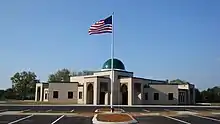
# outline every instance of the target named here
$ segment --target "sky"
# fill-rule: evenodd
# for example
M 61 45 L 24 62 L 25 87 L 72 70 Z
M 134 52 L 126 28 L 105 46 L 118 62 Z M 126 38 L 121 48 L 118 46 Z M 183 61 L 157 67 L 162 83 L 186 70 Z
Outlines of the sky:
M 17 0 L 12 1 L 8 0 L 0 0 L 0 7 L 0 88 L 3 89 L 11 87 L 10 77 L 17 72 L 26 71 L 34 71 L 41 81 L 47 81 L 48 75 L 57 71 L 58 69 L 67 68 L 72 71 L 89 70 L 100 70 L 104 62 L 110 57 L 111 34 L 93 35 L 88 35 L 88 30 L 91 25 L 97 21 L 106 18 L 114 12 L 115 58 L 119 59 L 125 64 L 126 70 L 134 72 L 135 76 L 146 78 L 164 80 L 182 79 L 194 84 L 200 89 L 204 89 L 220 85 L 220 4 L 219 0 L 143 0 L 113 0 L 109 1 L 101 0 L 40 0 L 33 1 L 31 0 Z

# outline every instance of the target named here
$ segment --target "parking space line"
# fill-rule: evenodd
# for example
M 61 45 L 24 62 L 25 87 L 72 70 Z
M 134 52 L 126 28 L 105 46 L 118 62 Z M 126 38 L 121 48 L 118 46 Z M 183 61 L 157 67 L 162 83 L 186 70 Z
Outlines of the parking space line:
M 53 111 L 52 110 L 52 109 L 50 109 L 45 112 Z
M 203 116 L 195 115 L 191 115 L 193 116 L 206 119 L 215 121 L 220 122 L 220 120 L 213 118 Z
M 73 109 L 69 112 L 74 112 L 74 109 Z
M 198 112 L 198 111 L 190 109 L 185 109 L 185 110 L 193 112 Z
M 178 119 L 168 116 L 162 116 L 176 121 L 186 124 L 191 124 L 191 123 Z
M 145 112 L 151 112 L 149 110 L 145 109 L 142 110 Z
M 22 112 L 30 111 L 30 109 L 25 109 L 27 110 L 23 110 Z
M 166 109 L 163 110 L 167 111 L 171 111 L 172 110 Z
M 9 110 L 7 109 L 1 109 L 0 112 L 7 111 Z
M 34 114 L 27 116 L 19 119 L 11 122 L 7 124 L 13 124 L 26 119 L 31 117 L 35 115 L 32 115 Z
M 64 117 L 64 115 L 61 116 L 51 123 L 52 124 L 54 124 Z
M 213 109 L 206 109 L 209 111 L 213 111 Z

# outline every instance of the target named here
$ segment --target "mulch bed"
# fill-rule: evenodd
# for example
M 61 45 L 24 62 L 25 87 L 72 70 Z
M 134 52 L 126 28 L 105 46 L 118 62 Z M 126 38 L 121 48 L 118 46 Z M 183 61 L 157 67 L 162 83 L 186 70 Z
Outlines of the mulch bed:
M 97 117 L 98 122 L 99 121 L 110 122 L 124 122 L 134 120 L 127 114 L 98 114 Z

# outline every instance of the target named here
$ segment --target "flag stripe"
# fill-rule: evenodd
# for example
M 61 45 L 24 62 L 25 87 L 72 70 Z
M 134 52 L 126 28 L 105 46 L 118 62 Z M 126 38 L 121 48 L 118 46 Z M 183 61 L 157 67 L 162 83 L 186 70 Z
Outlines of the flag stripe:
M 113 27 L 110 25 L 101 25 L 103 26 L 95 27 L 90 27 L 90 29 L 100 29 L 106 27 Z
M 112 16 L 109 17 L 103 20 L 101 20 L 90 26 L 88 33 L 91 35 L 92 34 L 97 34 L 108 33 L 112 33 Z
M 103 31 L 99 32 L 92 32 L 88 33 L 91 34 L 89 35 L 96 34 L 108 33 L 112 33 L 112 31 Z
M 93 31 L 100 30 L 110 29 L 111 31 L 112 27 L 113 26 L 102 26 L 104 27 L 94 28 L 90 28 L 89 31 Z

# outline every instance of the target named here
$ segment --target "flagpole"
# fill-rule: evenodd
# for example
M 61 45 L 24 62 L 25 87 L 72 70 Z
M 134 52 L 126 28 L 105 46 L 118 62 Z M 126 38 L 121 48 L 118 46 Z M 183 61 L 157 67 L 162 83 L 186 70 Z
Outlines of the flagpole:
M 114 16 L 113 18 L 114 14 L 114 11 L 112 14 L 112 34 L 111 49 L 111 93 L 110 100 L 111 104 L 110 102 L 111 108 L 111 112 L 113 112 L 114 111 L 113 106 L 113 94 L 114 80 L 114 72 L 113 68 L 114 64 L 113 65 L 114 55 Z

